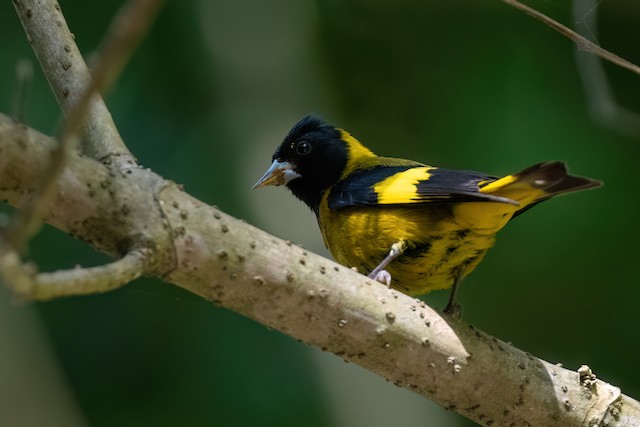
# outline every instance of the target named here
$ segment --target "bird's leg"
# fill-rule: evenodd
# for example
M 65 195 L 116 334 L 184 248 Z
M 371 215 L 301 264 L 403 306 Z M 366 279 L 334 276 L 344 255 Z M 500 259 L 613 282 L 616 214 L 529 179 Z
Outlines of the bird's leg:
M 401 240 L 392 245 L 389 253 L 388 254 L 377 267 L 372 270 L 368 277 L 375 280 L 387 285 L 389 288 L 391 283 L 391 276 L 388 271 L 385 270 L 385 267 L 396 258 L 403 253 L 406 247 L 405 241 Z
M 462 314 L 462 306 L 455 301 L 465 269 L 465 266 L 461 266 L 456 272 L 454 282 L 451 291 L 449 300 L 447 305 L 444 310 L 444 313 L 449 315 L 457 319 L 460 319 Z

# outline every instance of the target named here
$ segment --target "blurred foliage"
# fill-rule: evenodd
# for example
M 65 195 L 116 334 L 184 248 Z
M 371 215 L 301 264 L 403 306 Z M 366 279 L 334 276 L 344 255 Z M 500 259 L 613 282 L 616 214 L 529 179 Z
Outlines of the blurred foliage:
M 309 111 L 321 112 L 381 154 L 411 158 L 436 165 L 504 174 L 543 160 L 565 159 L 575 173 L 602 179 L 606 187 L 545 203 L 510 224 L 484 262 L 465 282 L 460 295 L 468 322 L 531 353 L 573 369 L 586 362 L 601 377 L 640 399 L 640 380 L 634 363 L 619 363 L 640 359 L 637 308 L 640 292 L 635 266 L 639 253 L 640 228 L 636 223 L 640 205 L 636 185 L 640 138 L 601 125 L 590 115 L 574 60 L 575 46 L 547 27 L 499 2 L 389 2 L 354 0 L 169 1 L 115 88 L 105 97 L 123 137 L 142 164 L 185 186 L 190 193 L 275 234 L 326 255 L 311 213 L 282 189 L 248 190 L 269 163 L 271 153 L 292 124 Z M 60 389 L 67 393 L 78 418 L 93 426 L 190 425 L 276 426 L 373 425 L 473 425 L 457 416 L 317 350 L 158 281 L 143 279 L 110 294 L 11 307 L 4 291 L 1 311 L 13 315 L 31 310 L 38 316 L 34 334 L 54 350 L 29 357 L 51 360 L 60 371 Z M 29 86 L 26 123 L 46 133 L 54 133 L 61 114 L 32 55 L 9 1 L 0 5 L 0 31 L 3 54 L 0 58 L 0 112 L 16 112 L 16 64 L 25 57 L 34 61 L 35 73 Z M 640 63 L 637 41 L 640 4 L 633 0 L 606 0 L 597 4 L 600 44 L 633 62 Z M 107 258 L 47 226 L 31 244 L 29 256 L 44 270 L 99 264 Z M 68 0 L 61 4 L 82 51 L 88 56 L 97 45 L 120 1 L 85 2 Z M 608 83 L 620 104 L 640 113 L 640 77 L 606 64 Z M 17 389 L 0 385 L 0 418 L 17 408 L 40 406 L 33 391 L 46 379 L 31 377 Z M 569 3 L 532 1 L 531 5 L 571 25 Z M 0 355 L 28 350 L 29 336 L 0 340 Z M 427 295 L 428 303 L 441 307 L 447 294 Z M 5 323 L 0 330 L 22 330 L 19 321 Z M 0 373 L 23 369 L 22 365 L 3 364 Z M 72 425 L 52 418 L 47 425 Z

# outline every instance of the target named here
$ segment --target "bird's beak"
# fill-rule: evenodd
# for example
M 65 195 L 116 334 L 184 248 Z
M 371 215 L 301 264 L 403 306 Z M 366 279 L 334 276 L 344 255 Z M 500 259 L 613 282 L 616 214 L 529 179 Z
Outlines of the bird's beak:
M 265 173 L 252 188 L 253 189 L 271 185 L 279 186 L 284 185 L 294 179 L 302 177 L 300 174 L 293 170 L 293 165 L 285 161 L 280 161 L 276 159 Z

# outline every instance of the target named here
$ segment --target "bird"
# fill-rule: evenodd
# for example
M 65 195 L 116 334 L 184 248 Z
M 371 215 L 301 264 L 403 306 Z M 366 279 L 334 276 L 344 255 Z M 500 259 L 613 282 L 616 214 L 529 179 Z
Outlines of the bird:
M 406 159 L 378 156 L 345 130 L 328 123 L 319 116 L 312 114 L 303 118 L 291 129 L 273 155 L 271 165 L 253 188 L 284 185 L 315 214 L 325 245 L 336 261 L 411 296 L 420 296 L 435 290 L 452 288 L 445 313 L 461 315 L 461 307 L 455 301 L 460 281 L 475 269 L 495 242 L 497 232 L 515 217 L 541 202 L 557 195 L 599 187 L 603 183 L 597 180 L 568 174 L 565 162 L 555 161 L 539 163 L 512 174 L 500 177 L 473 171 L 441 168 Z

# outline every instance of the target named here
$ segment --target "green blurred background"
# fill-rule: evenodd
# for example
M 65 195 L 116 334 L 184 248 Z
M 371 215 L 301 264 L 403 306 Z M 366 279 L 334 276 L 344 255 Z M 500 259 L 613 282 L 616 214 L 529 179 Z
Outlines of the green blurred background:
M 575 369 L 585 362 L 601 377 L 640 399 L 639 291 L 636 269 L 640 252 L 638 169 L 640 149 L 640 77 L 605 63 L 606 80 L 582 84 L 572 44 L 544 25 L 498 1 L 425 2 L 344 0 L 202 1 L 170 1 L 106 100 L 125 141 L 143 165 L 185 186 L 188 192 L 276 235 L 326 255 L 312 213 L 283 189 L 248 190 L 270 163 L 270 156 L 290 127 L 307 112 L 317 112 L 348 130 L 379 154 L 412 158 L 436 165 L 505 174 L 543 160 L 564 159 L 575 173 L 604 180 L 605 188 L 547 202 L 511 223 L 480 267 L 465 282 L 460 295 L 467 322 L 544 359 Z M 18 306 L 12 305 L 6 289 L 0 289 L 0 426 L 160 426 L 191 425 L 272 426 L 466 426 L 475 424 L 361 369 L 159 281 L 143 279 L 110 294 Z M 528 3 L 569 25 L 575 24 L 594 34 L 603 46 L 633 62 L 640 63 L 640 4 L 635 0 L 605 0 L 591 12 L 572 18 L 570 3 L 535 1 Z M 16 63 L 33 57 L 10 1 L 0 3 L 0 111 L 12 115 L 16 110 Z M 29 255 L 43 271 L 104 263 L 107 257 L 47 226 L 31 244 Z M 121 1 L 61 1 L 61 5 L 82 52 L 92 53 Z M 26 122 L 45 133 L 54 133 L 61 115 L 36 62 L 29 90 Z M 426 297 L 428 303 L 442 308 L 447 296 L 443 291 Z M 608 103 L 606 88 L 620 107 Z M 600 24 L 588 23 L 596 13 Z

